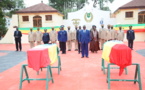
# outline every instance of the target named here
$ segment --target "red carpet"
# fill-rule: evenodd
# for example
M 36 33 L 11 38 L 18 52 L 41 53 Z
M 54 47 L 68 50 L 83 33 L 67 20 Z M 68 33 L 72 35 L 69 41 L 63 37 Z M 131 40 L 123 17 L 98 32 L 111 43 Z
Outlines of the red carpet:
M 62 70 L 60 73 L 60 75 L 57 74 L 57 69 L 52 69 L 53 73 L 54 81 L 54 83 L 49 82 L 49 90 L 108 90 L 108 85 L 106 82 L 106 77 L 107 75 L 102 73 L 101 68 L 101 51 L 98 51 L 98 53 L 89 53 L 89 58 L 81 58 L 81 55 L 77 53 L 79 52 L 74 51 L 70 51 L 69 53 L 68 50 L 66 55 L 64 55 L 60 54 L 61 58 L 62 66 Z M 27 64 L 27 60 L 15 66 L 8 70 L 1 73 L 0 74 L 0 90 L 19 90 L 19 82 L 21 65 L 23 64 Z M 144 75 L 145 69 L 145 57 L 142 56 L 136 53 L 135 50 L 144 49 L 145 49 L 145 43 L 143 42 L 137 42 L 136 44 L 135 42 L 133 53 L 132 52 L 133 59 L 133 63 L 138 63 L 140 64 L 141 72 L 142 86 L 142 90 L 145 90 L 145 73 Z M 138 82 L 137 84 L 135 84 L 132 82 L 111 82 L 111 90 L 139 90 Z M 31 81 L 30 85 L 26 80 L 25 82 L 23 82 L 22 90 L 45 90 L 45 85 L 46 87 L 45 81 Z M 119 70 L 111 70 L 111 78 L 129 79 L 133 79 L 134 78 L 135 68 L 136 67 L 130 66 L 128 68 L 128 74 L 127 76 L 124 72 L 120 77 L 118 74 Z M 36 75 L 38 74 L 33 70 L 29 68 L 28 70 L 31 78 L 41 78 L 45 77 L 46 71 L 44 68 L 42 72 L 40 72 L 40 75 Z M 0 44 L 0 50 L 15 50 L 15 45 L 13 44 Z M 27 51 L 29 49 L 29 45 L 25 44 L 23 44 L 23 51 Z

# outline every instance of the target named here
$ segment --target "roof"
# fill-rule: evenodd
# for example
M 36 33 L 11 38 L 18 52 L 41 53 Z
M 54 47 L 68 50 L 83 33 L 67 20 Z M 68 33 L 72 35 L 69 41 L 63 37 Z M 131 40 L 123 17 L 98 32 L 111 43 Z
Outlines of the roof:
M 22 9 L 18 11 L 15 12 L 18 13 L 37 13 L 50 12 L 57 12 L 61 14 L 63 14 L 59 12 L 59 11 L 52 7 L 43 3 L 39 3 L 39 4 L 34 5 L 27 8 Z
M 138 8 L 145 8 L 145 0 L 133 0 L 124 5 L 118 8 L 121 9 L 125 9 Z

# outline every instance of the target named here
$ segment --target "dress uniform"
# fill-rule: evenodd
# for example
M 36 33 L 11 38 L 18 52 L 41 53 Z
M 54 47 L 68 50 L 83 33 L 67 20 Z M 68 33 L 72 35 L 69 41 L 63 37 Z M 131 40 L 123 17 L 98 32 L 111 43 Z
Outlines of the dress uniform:
M 116 32 L 113 28 L 113 26 L 111 26 L 111 39 L 114 40 L 115 40 L 115 34 Z
M 67 36 L 67 32 L 68 31 L 64 30 L 64 26 L 62 24 L 61 29 L 58 33 L 58 39 L 60 46 L 60 48 L 62 52 L 62 54 L 66 54 L 66 46 Z
M 54 27 L 52 27 L 52 30 L 49 34 L 51 43 L 56 43 L 57 39 L 57 33 L 54 29 Z
M 45 29 L 43 35 L 42 39 L 44 44 L 48 44 L 50 39 L 49 36 L 48 32 L 47 34 L 47 29 Z
M 33 48 L 35 45 L 35 32 L 32 31 L 32 28 L 31 28 L 29 33 L 28 34 L 28 40 L 30 44 L 30 48 Z
M 78 30 L 76 25 L 74 32 L 73 30 L 72 33 L 72 39 L 74 43 L 75 47 L 75 51 L 79 50 L 78 49 L 78 45 L 77 36 L 77 30 Z
M 107 33 L 106 38 L 107 41 L 112 40 L 112 35 L 110 25 L 108 25 Z
M 41 29 L 38 28 L 36 32 L 35 31 L 37 45 L 40 45 L 42 40 L 42 37 L 43 35 L 41 31 L 38 31 Z
M 71 32 L 70 27 L 68 27 L 67 34 L 67 43 L 68 51 L 71 51 L 72 47 L 72 30 Z
M 100 26 L 103 28 L 99 29 L 99 37 L 101 44 L 101 49 L 103 49 L 103 45 L 106 41 L 107 30 L 103 27 L 105 26 L 103 25 Z
M 121 27 L 118 28 L 121 30 L 118 30 L 117 35 L 117 40 L 123 41 L 124 39 L 124 32 Z

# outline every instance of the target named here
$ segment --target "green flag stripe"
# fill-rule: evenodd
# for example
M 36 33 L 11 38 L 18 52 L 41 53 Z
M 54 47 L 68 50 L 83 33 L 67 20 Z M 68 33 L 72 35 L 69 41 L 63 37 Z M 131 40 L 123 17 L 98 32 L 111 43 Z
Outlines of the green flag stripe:
M 125 27 L 134 26 L 132 27 L 137 26 L 145 26 L 145 24 L 117 24 L 119 25 L 114 25 L 114 27 L 119 27 L 120 26 Z

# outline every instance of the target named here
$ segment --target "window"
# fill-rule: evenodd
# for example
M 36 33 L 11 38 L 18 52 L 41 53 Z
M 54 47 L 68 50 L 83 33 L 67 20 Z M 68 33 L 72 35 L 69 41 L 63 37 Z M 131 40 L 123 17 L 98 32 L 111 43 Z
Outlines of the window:
M 133 16 L 133 12 L 132 11 L 130 12 L 126 12 L 125 15 L 126 18 L 132 18 Z
M 138 16 L 138 23 L 140 24 L 145 23 L 145 11 L 143 11 L 139 13 Z
M 29 17 L 27 16 L 22 16 L 23 21 L 29 21 Z
M 52 15 L 47 15 L 45 16 L 46 20 L 47 21 L 51 21 L 52 19 Z

